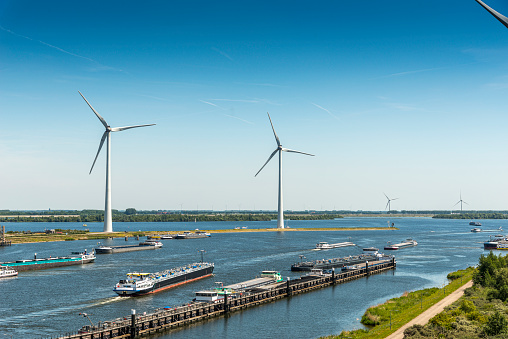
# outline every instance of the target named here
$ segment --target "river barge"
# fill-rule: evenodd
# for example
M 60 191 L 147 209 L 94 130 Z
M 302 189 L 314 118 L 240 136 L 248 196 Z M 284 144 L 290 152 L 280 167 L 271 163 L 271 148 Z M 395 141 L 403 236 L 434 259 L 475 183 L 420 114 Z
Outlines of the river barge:
M 315 250 L 324 250 L 336 248 L 352 246 L 356 246 L 354 243 L 350 242 L 346 242 L 330 244 L 327 242 L 320 242 L 316 244 Z
M 352 256 L 337 258 L 327 259 L 312 261 L 301 262 L 291 265 L 291 271 L 311 271 L 312 269 L 316 269 L 329 270 L 333 268 L 341 268 L 347 266 L 355 265 L 373 261 L 379 261 L 392 260 L 392 256 L 376 252 L 371 253 L 367 252 L 363 254 Z
M 97 254 L 108 254 L 128 252 L 134 251 L 147 250 L 152 250 L 156 249 L 161 248 L 163 244 L 158 241 L 145 241 L 138 244 L 131 245 L 113 246 L 109 246 L 99 243 L 99 246 L 94 249 Z
M 180 233 L 175 236 L 174 239 L 189 239 L 206 238 L 211 236 L 211 234 L 204 231 L 201 231 L 197 230 L 193 233 L 188 231 L 183 232 L 185 233 Z
M 78 256 L 64 257 L 37 258 L 36 254 L 34 255 L 34 259 L 23 260 L 19 260 L 11 262 L 1 262 L 0 266 L 6 266 L 10 268 L 14 269 L 18 271 L 23 271 L 43 269 L 66 266 L 77 265 L 92 263 L 96 258 L 93 252 L 88 254 L 86 250 L 83 252 L 78 254 Z
M 411 239 L 406 239 L 406 240 L 400 243 L 392 244 L 390 241 L 387 246 L 384 247 L 384 250 L 398 250 L 404 248 L 417 246 L 418 244 L 415 240 Z
M 127 274 L 128 279 L 122 279 L 115 286 L 113 290 L 116 293 L 121 296 L 136 296 L 154 293 L 184 284 L 204 278 L 212 275 L 214 267 L 214 263 L 202 263 L 194 263 L 189 265 L 166 270 L 161 272 L 153 273 L 140 273 L 136 272 Z

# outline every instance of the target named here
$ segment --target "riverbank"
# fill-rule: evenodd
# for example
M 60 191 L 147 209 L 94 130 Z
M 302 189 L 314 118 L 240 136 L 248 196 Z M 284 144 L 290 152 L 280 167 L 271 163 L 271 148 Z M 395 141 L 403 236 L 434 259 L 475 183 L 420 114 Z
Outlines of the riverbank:
M 6 240 L 12 242 L 12 244 L 23 243 L 51 242 L 56 241 L 96 240 L 109 239 L 107 238 L 141 237 L 149 235 L 159 235 L 168 234 L 175 235 L 185 231 L 147 231 L 139 232 L 114 232 L 110 233 L 98 232 L 91 232 L 76 234 L 68 233 L 56 234 L 52 233 L 48 234 L 44 233 L 6 233 Z M 252 229 L 233 229 L 211 230 L 201 230 L 211 234 L 230 233 L 274 232 L 310 232 L 333 231 L 357 231 L 390 230 L 398 230 L 398 228 L 392 227 L 364 227 L 360 228 L 288 228 L 282 229 L 274 228 Z
M 401 297 L 391 299 L 382 304 L 368 308 L 362 317 L 361 323 L 366 326 L 370 326 L 370 329 L 362 329 L 350 331 L 344 331 L 338 335 L 333 335 L 320 338 L 323 339 L 384 339 L 388 338 L 395 339 L 399 339 L 403 337 L 404 329 L 410 327 L 418 318 L 422 321 L 427 321 L 441 312 L 446 306 L 450 305 L 456 301 L 462 296 L 465 289 L 471 286 L 474 269 L 469 268 L 448 275 L 449 279 L 453 279 L 449 284 L 440 288 L 432 288 L 410 292 L 405 292 Z

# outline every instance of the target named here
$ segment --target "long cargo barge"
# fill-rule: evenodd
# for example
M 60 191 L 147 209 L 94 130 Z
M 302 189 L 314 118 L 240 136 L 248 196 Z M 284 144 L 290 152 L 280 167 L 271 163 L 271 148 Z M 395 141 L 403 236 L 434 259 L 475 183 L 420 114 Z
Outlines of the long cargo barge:
M 142 273 L 136 272 L 127 274 L 127 279 L 120 280 L 118 284 L 115 285 L 114 292 L 121 296 L 136 296 L 154 293 L 184 284 L 204 278 L 212 275 L 214 267 L 214 263 L 196 263 L 155 273 Z
M 329 270 L 333 268 L 341 268 L 345 266 L 349 266 L 354 265 L 361 264 L 366 262 L 392 260 L 392 256 L 391 256 L 376 252 L 372 253 L 369 253 L 352 256 L 320 260 L 303 262 L 296 263 L 291 266 L 291 271 L 310 271 L 316 269 Z
M 162 247 L 162 243 L 158 241 L 147 241 L 132 245 L 113 246 L 109 246 L 103 245 L 99 243 L 99 246 L 94 249 L 97 254 L 108 254 L 128 252 L 134 251 L 147 250 L 153 250 Z
M 92 263 L 96 259 L 94 252 L 90 253 L 85 252 L 81 253 L 77 256 L 65 257 L 56 257 L 42 258 L 38 259 L 35 254 L 33 259 L 23 260 L 19 260 L 11 262 L 1 262 L 0 266 L 6 266 L 14 269 L 19 272 L 19 271 L 23 271 L 43 269 L 66 266 L 77 265 Z

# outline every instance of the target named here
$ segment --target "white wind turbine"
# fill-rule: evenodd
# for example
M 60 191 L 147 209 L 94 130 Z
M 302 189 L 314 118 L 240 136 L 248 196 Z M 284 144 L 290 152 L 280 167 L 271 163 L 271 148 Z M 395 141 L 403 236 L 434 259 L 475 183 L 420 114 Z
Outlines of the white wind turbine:
M 461 191 L 460 194 L 460 200 L 453 206 L 455 206 L 460 203 L 461 209 L 461 213 L 463 209 L 462 207 L 463 207 L 462 205 L 463 203 L 468 205 L 468 203 L 462 200 L 461 195 Z
M 387 207 L 388 208 L 388 212 L 390 212 L 391 206 L 390 202 L 396 200 L 399 198 L 390 199 L 383 191 L 383 193 L 387 199 L 388 200 L 385 209 L 385 211 Z
M 508 28 L 508 18 L 505 16 L 494 10 L 483 2 L 484 1 L 479 0 L 475 0 L 490 13 L 505 26 Z
M 95 158 L 89 173 L 90 175 L 94 166 L 105 140 L 107 139 L 106 173 L 106 189 L 105 202 L 104 225 L 103 232 L 113 232 L 112 225 L 111 196 L 111 167 L 110 160 L 111 154 L 110 150 L 111 146 L 111 141 L 110 132 L 116 132 L 139 127 L 152 126 L 156 124 L 139 125 L 122 127 L 111 128 L 107 123 L 104 118 L 100 116 L 83 95 L 78 90 L 78 92 L 82 97 L 98 118 L 105 127 L 105 131 L 101 139 L 97 154 Z
M 272 129 L 276 140 L 277 146 L 276 150 L 272 153 L 268 159 L 258 172 L 254 175 L 257 176 L 266 165 L 273 157 L 279 151 L 279 173 L 278 194 L 278 213 L 277 228 L 284 229 L 283 204 L 282 181 L 282 151 L 287 152 L 299 153 L 305 155 L 314 156 L 314 155 L 294 150 L 283 148 L 277 135 L 274 129 L 269 113 L 267 113 L 269 118 Z

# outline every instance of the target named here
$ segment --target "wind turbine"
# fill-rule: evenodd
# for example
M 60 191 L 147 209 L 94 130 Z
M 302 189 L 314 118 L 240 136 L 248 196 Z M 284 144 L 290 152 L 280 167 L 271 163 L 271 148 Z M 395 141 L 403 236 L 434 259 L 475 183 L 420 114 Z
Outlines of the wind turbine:
M 391 206 L 390 202 L 396 200 L 400 198 L 398 198 L 390 199 L 384 192 L 383 193 L 387 199 L 388 200 L 385 209 L 385 211 L 387 207 L 388 208 L 388 212 L 390 212 L 391 208 Z
M 460 200 L 453 206 L 455 206 L 460 203 L 461 209 L 461 213 L 462 211 L 462 205 L 463 203 L 468 205 L 468 203 L 462 200 L 461 195 L 461 191 L 460 194 Z
M 255 178 L 278 151 L 279 153 L 279 172 L 278 195 L 278 211 L 277 228 L 284 229 L 283 204 L 282 179 L 282 152 L 289 152 L 298 153 L 311 156 L 315 156 L 314 155 L 294 150 L 283 148 L 277 135 L 274 129 L 269 113 L 267 113 L 269 118 L 270 122 L 275 138 L 277 144 L 277 148 L 275 150 L 270 156 L 266 162 L 256 174 Z
M 95 114 L 101 122 L 105 128 L 105 132 L 102 136 L 98 150 L 95 158 L 89 173 L 90 175 L 94 166 L 105 140 L 107 139 L 106 173 L 106 187 L 105 202 L 104 225 L 103 232 L 113 232 L 112 225 L 111 197 L 111 167 L 110 160 L 111 154 L 110 150 L 111 146 L 111 141 L 110 132 L 116 132 L 121 131 L 133 128 L 151 126 L 156 124 L 138 125 L 133 126 L 119 127 L 111 128 L 107 123 L 103 117 L 99 115 L 96 111 L 82 94 L 79 90 L 78 92 Z
M 508 28 L 508 18 L 505 16 L 496 11 L 487 5 L 482 1 L 480 0 L 476 0 L 477 2 L 489 12 L 506 27 Z

